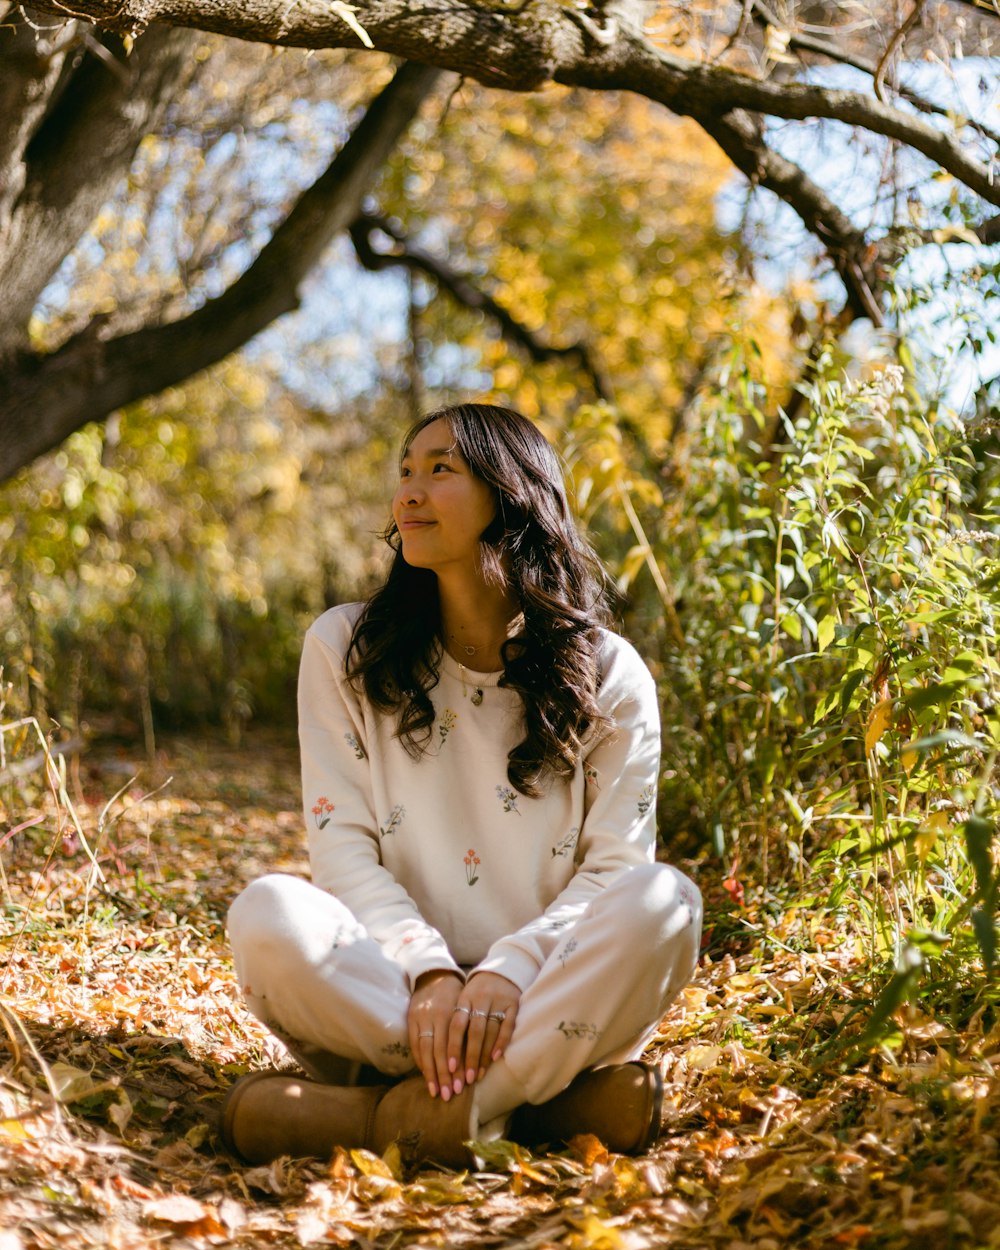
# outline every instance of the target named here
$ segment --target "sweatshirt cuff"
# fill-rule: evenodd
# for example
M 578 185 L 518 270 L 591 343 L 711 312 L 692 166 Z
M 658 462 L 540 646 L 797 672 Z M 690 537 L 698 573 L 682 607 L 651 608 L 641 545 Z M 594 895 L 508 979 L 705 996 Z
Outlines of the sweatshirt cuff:
M 431 927 L 418 924 L 414 926 L 407 925 L 404 933 L 391 939 L 384 944 L 385 953 L 398 963 L 409 982 L 411 990 L 420 976 L 429 971 L 451 971 L 465 979 L 465 974 L 454 959 L 441 935 Z
M 518 986 L 523 994 L 537 977 L 540 971 L 540 964 L 534 957 L 519 947 L 496 943 L 488 953 L 485 959 L 469 972 L 470 979 L 476 972 L 491 972 L 503 976 Z

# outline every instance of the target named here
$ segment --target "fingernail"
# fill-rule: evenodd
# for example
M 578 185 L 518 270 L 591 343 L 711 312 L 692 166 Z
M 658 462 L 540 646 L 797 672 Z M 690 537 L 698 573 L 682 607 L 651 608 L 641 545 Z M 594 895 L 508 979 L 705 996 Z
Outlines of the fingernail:
M 451 1090 L 449 1086 L 445 1085 L 441 1088 L 441 1097 L 442 1101 L 446 1102 L 450 1100 L 451 1094 Z
M 456 1070 L 457 1066 L 457 1058 L 451 1057 L 448 1062 L 449 1071 L 453 1074 Z
M 436 1085 L 432 1082 L 428 1084 L 428 1090 L 429 1094 L 432 1098 L 436 1096 L 438 1091 Z
M 482 1080 L 484 1078 L 486 1071 L 486 1067 L 480 1067 L 478 1075 L 478 1079 Z
M 469 1068 L 466 1073 L 466 1083 L 471 1084 L 475 1081 L 476 1077 L 476 1073 L 474 1069 Z
M 498 1046 L 492 1053 L 492 1059 L 495 1061 L 499 1060 L 502 1056 L 503 1052 Z
M 453 1083 L 454 1093 L 457 1095 L 461 1093 L 464 1087 L 461 1077 L 456 1077 Z

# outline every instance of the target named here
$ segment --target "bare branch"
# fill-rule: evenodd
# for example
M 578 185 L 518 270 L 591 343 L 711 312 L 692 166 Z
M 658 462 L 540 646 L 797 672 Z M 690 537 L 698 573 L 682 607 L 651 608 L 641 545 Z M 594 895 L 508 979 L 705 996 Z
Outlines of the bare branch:
M 767 187 L 793 208 L 806 226 L 824 245 L 844 283 L 854 315 L 867 316 L 878 327 L 885 319 L 877 295 L 881 284 L 874 267 L 878 254 L 867 242 L 863 234 L 821 188 L 810 179 L 802 169 L 766 146 L 758 118 L 737 109 L 724 117 L 697 118 L 734 163 L 754 184 Z
M 383 217 L 371 214 L 360 214 L 350 228 L 350 235 L 359 259 L 366 268 L 376 271 L 395 266 L 400 266 L 429 277 L 464 307 L 484 314 L 496 323 L 505 340 L 525 352 L 538 364 L 561 358 L 573 361 L 585 373 L 596 397 L 611 401 L 611 385 L 594 363 L 588 346 L 583 342 L 561 347 L 546 343 L 521 323 L 489 294 L 479 288 L 467 277 L 454 270 L 443 261 L 414 246 L 399 226 Z M 396 245 L 391 252 L 379 251 L 372 246 L 371 235 L 377 231 L 392 239 Z
M 877 66 L 874 78 L 874 91 L 880 101 L 885 102 L 884 82 L 891 60 L 904 43 L 907 35 L 920 18 L 923 6 L 923 0 L 914 0 L 913 6 L 908 16 L 890 38 Z
M 788 48 L 822 57 L 833 62 L 853 68 L 874 79 L 878 69 L 878 64 L 861 56 L 848 52 L 832 41 L 792 30 L 789 34 Z M 902 83 L 898 83 L 893 87 L 896 95 L 923 113 L 938 116 L 953 121 L 954 111 L 934 103 Z M 782 28 L 780 20 L 770 7 L 761 0 L 754 0 L 754 19 L 760 26 Z M 978 133 L 1000 147 L 1000 132 L 973 118 L 969 118 L 966 123 Z

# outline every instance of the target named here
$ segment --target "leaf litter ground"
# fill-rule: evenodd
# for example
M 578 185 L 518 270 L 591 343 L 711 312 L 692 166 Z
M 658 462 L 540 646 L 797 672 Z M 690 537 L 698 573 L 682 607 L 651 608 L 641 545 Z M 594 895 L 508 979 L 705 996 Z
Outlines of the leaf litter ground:
M 864 978 L 858 941 L 827 915 L 792 906 L 740 904 L 739 891 L 703 871 L 699 880 L 708 901 L 706 953 L 695 981 L 663 1021 L 650 1055 L 663 1065 L 666 1093 L 664 1137 L 644 1159 L 610 1156 L 594 1138 L 580 1138 L 563 1154 L 533 1154 L 502 1144 L 490 1149 L 485 1171 L 467 1175 L 428 1170 L 402 1176 L 394 1159 L 339 1151 L 331 1161 L 280 1161 L 269 1167 L 244 1168 L 218 1142 L 218 1108 L 227 1087 L 246 1070 L 285 1060 L 283 1051 L 241 1007 L 222 927 L 227 904 L 245 883 L 267 870 L 306 872 L 294 742 L 258 733 L 238 750 L 215 741 L 172 740 L 152 765 L 134 765 L 119 754 L 90 752 L 71 769 L 66 788 L 104 875 L 99 882 L 62 804 L 23 781 L 0 814 L 3 903 L 0 1005 L 5 1033 L 0 1059 L 0 1250 L 52 1247 L 353 1246 L 382 1250 L 411 1245 L 630 1250 L 648 1245 L 711 1250 L 860 1247 L 1000 1247 L 1000 1124 L 995 1066 L 1000 1060 L 1000 1030 L 981 1013 L 961 1037 L 911 1009 L 897 1018 L 894 1043 L 854 1064 L 822 1059 L 824 1043 L 849 1016 Z M 102 823 L 103 806 L 133 772 L 138 774 Z

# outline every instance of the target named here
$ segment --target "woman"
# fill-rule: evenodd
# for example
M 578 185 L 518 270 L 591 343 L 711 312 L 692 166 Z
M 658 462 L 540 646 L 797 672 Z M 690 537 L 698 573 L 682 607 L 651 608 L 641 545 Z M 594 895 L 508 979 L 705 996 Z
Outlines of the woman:
M 597 563 L 572 523 L 555 452 L 531 423 L 510 409 L 466 403 L 429 414 L 405 437 L 387 539 L 396 552 L 387 580 L 367 604 L 333 608 L 315 621 L 305 640 L 299 687 L 300 743 L 313 884 L 275 873 L 250 885 L 230 909 L 229 932 L 249 1009 L 279 1035 L 314 1080 L 260 1072 L 236 1084 L 224 1108 L 224 1136 L 234 1151 L 257 1163 L 284 1153 L 328 1155 L 336 1144 L 381 1149 L 398 1139 L 408 1159 L 468 1164 L 465 1141 L 507 1135 L 531 1144 L 594 1131 L 617 1150 L 642 1150 L 659 1128 L 660 1073 L 635 1059 L 696 964 L 701 914 L 699 892 L 677 869 L 653 863 L 659 732 L 655 684 L 631 645 L 607 630 Z

